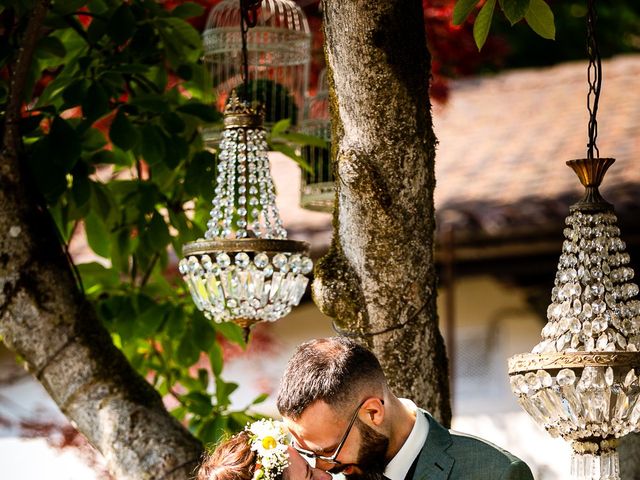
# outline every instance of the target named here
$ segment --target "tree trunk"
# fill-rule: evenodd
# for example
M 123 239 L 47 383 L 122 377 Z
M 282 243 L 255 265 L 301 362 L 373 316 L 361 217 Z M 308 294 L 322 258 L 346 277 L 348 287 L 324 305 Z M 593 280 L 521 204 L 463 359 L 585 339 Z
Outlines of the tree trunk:
M 33 11 L 12 76 L 4 128 L 3 149 L 0 159 L 0 309 L 0 334 L 7 345 L 23 358 L 28 368 L 44 386 L 63 412 L 71 421 L 106 458 L 110 471 L 119 479 L 168 479 L 183 480 L 191 477 L 202 451 L 202 445 L 165 410 L 159 394 L 133 370 L 122 353 L 114 346 L 108 333 L 101 325 L 93 308 L 78 290 L 69 262 L 62 248 L 50 215 L 37 199 L 36 190 L 30 187 L 21 154 L 21 140 L 18 124 L 24 84 L 48 4 L 40 0 Z
M 334 214 L 334 237 L 329 253 L 318 263 L 313 290 L 315 301 L 324 313 L 335 318 L 337 328 L 367 344 L 376 353 L 396 394 L 411 398 L 446 424 L 450 422 L 447 360 L 443 341 L 438 329 L 436 307 L 436 276 L 434 262 L 434 163 L 436 139 L 433 133 L 428 88 L 430 56 L 426 46 L 421 0 L 390 0 L 382 2 L 368 2 L 364 0 L 324 0 L 324 22 L 331 105 L 333 158 L 336 178 L 336 206 Z

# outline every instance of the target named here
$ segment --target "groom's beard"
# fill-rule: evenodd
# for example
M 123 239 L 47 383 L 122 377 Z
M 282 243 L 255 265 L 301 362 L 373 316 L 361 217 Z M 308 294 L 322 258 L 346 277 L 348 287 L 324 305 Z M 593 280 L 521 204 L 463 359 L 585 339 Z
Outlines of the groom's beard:
M 345 476 L 350 480 L 382 480 L 384 471 L 386 466 L 386 456 L 390 439 L 379 433 L 358 419 L 356 419 L 356 425 L 360 432 L 361 438 L 361 443 L 358 455 L 357 467 L 362 472 L 355 472 Z

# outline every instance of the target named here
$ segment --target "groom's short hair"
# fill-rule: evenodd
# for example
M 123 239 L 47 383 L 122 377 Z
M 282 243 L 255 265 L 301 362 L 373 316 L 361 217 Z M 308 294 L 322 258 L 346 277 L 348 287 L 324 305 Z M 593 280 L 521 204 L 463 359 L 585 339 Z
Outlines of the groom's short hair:
M 379 362 L 372 352 L 350 339 L 343 337 L 332 337 L 308 341 L 298 347 L 289 361 L 281 381 L 277 401 L 277 407 L 281 415 L 297 420 L 308 406 L 319 400 L 323 401 L 335 410 L 359 401 L 363 395 L 382 395 L 386 380 Z

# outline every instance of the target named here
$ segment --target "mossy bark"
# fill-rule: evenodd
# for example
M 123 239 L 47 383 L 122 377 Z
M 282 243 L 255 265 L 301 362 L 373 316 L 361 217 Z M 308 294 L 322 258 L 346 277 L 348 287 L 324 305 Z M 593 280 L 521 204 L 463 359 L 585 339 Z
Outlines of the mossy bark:
M 433 132 L 428 89 L 430 58 L 425 39 L 421 0 L 390 0 L 382 2 L 369 2 L 362 0 L 324 0 L 326 53 L 329 75 L 336 189 L 336 206 L 334 214 L 334 237 L 329 253 L 318 264 L 313 289 L 314 299 L 323 312 L 335 318 L 337 326 L 367 344 L 377 355 L 396 394 L 411 398 L 446 424 L 450 422 L 447 360 L 443 341 L 438 329 L 436 306 L 436 274 L 434 264 L 434 164 L 436 140 Z
M 93 308 L 78 290 L 69 262 L 62 248 L 50 216 L 28 181 L 18 127 L 19 111 L 24 84 L 42 23 L 48 8 L 48 1 L 39 1 L 34 10 L 13 73 L 4 127 L 3 148 L 0 158 L 0 286 L 0 335 L 6 344 L 23 358 L 27 367 L 43 385 L 75 427 L 105 456 L 110 470 L 119 479 L 183 480 L 191 478 L 202 451 L 202 445 L 166 411 L 158 393 L 134 371 L 121 352 L 114 346 L 108 333 L 101 325 Z

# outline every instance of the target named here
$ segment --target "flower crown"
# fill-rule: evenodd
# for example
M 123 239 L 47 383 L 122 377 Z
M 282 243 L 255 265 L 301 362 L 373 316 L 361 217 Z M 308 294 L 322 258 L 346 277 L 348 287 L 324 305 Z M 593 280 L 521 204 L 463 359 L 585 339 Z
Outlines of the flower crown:
M 283 423 L 270 419 L 263 419 L 246 426 L 245 430 L 248 434 L 250 438 L 250 449 L 256 452 L 257 456 L 253 480 L 277 480 L 284 470 L 289 464 L 289 456 L 287 450 L 289 439 Z

